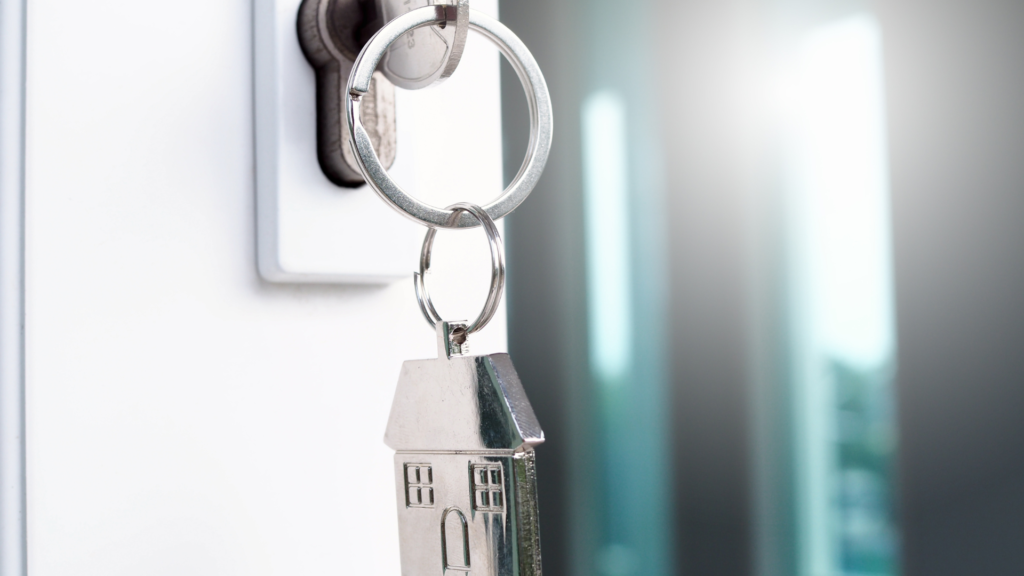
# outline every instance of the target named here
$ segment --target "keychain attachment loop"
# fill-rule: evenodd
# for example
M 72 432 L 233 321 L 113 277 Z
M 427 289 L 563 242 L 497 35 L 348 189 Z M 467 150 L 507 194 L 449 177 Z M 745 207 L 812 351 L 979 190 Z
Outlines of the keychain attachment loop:
M 349 142 L 360 170 L 368 185 L 390 206 L 406 217 L 426 226 L 448 228 L 476 227 L 479 223 L 471 215 L 434 207 L 409 196 L 390 176 L 375 152 L 369 135 L 362 124 L 360 111 L 361 97 L 369 91 L 372 75 L 391 44 L 407 32 L 422 27 L 446 23 L 445 11 L 438 6 L 427 6 L 412 10 L 390 21 L 376 33 L 364 47 L 355 61 L 348 81 L 346 98 L 346 119 L 350 135 Z M 552 106 L 546 83 L 539 66 L 526 46 L 513 32 L 496 20 L 470 8 L 469 27 L 495 43 L 516 71 L 525 89 L 530 118 L 530 138 L 526 156 L 518 173 L 499 198 L 483 207 L 491 220 L 498 220 L 511 212 L 523 202 L 537 184 L 550 152 L 552 133 Z M 438 110 L 438 114 L 457 114 L 457 111 Z
M 501 237 L 493 220 L 482 207 L 468 203 L 457 203 L 446 207 L 450 213 L 449 220 L 452 226 L 464 213 L 479 222 L 488 238 L 491 260 L 491 283 L 487 299 L 479 316 L 467 329 L 467 335 L 478 331 L 488 324 L 498 309 L 504 286 L 505 270 Z M 429 325 L 433 328 L 442 320 L 433 304 L 426 285 L 425 279 L 430 267 L 434 239 L 438 228 L 430 228 L 425 235 L 420 258 L 420 271 L 414 274 L 414 286 L 420 308 Z

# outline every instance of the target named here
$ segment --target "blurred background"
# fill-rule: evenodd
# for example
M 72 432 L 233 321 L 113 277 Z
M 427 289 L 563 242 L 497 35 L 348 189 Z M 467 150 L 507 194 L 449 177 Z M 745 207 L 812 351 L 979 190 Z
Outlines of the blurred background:
M 530 47 L 546 74 L 555 105 L 556 143 L 544 177 L 530 201 L 507 219 L 509 346 L 549 440 L 538 450 L 545 572 L 565 576 L 869 576 L 1024 575 L 1024 122 L 1024 4 L 1016 0 L 898 0 L 879 4 L 855 0 L 633 0 L 518 0 L 501 4 L 501 17 Z M 502 76 L 506 180 L 518 171 L 528 132 L 525 101 L 516 75 L 506 64 Z

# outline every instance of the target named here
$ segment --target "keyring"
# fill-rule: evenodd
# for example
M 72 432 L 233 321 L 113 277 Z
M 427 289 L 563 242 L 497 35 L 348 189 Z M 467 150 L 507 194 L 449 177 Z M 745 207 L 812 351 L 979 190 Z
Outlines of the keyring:
M 478 226 L 478 221 L 468 209 L 460 217 L 452 218 L 453 214 L 462 214 L 448 209 L 440 209 L 412 198 L 390 177 L 378 158 L 360 118 L 360 98 L 368 92 L 373 72 L 390 45 L 407 32 L 421 27 L 446 23 L 444 6 L 425 6 L 411 11 L 391 21 L 378 31 L 363 48 L 355 62 L 349 79 L 346 103 L 350 142 L 358 165 L 366 181 L 383 200 L 408 218 L 430 227 L 457 228 Z M 512 31 L 496 20 L 470 9 L 470 29 L 478 32 L 495 43 L 516 71 L 526 92 L 531 124 L 529 145 L 525 159 L 518 173 L 499 198 L 483 207 L 491 220 L 498 220 L 517 208 L 534 188 L 543 170 L 549 154 L 552 136 L 552 110 L 547 86 L 539 66 L 525 45 Z
M 493 220 L 482 207 L 468 203 L 457 203 L 447 207 L 446 211 L 450 214 L 447 227 L 453 227 L 454 222 L 465 212 L 467 216 L 478 221 L 483 228 L 488 240 L 492 264 L 491 283 L 487 299 L 480 314 L 467 330 L 467 335 L 478 331 L 487 325 L 498 309 L 504 286 L 505 272 L 502 244 L 499 232 Z M 437 232 L 437 227 L 430 227 L 425 236 L 420 259 L 420 271 L 414 274 L 414 287 L 421 310 L 429 325 L 433 327 L 442 319 L 433 304 L 425 282 L 426 275 L 429 270 L 434 239 Z

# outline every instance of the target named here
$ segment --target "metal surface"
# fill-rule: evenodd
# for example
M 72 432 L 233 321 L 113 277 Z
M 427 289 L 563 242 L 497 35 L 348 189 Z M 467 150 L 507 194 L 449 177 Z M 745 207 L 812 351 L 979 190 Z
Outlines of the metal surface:
M 456 572 L 498 576 L 541 576 L 541 569 L 534 447 L 545 439 L 508 354 L 445 357 L 450 329 L 437 325 L 439 359 L 407 361 L 403 365 L 385 436 L 385 443 L 396 451 L 394 463 L 403 574 L 434 574 L 440 567 L 442 576 Z
M 498 309 L 503 291 L 505 278 L 504 253 L 500 234 L 494 222 L 481 207 L 467 203 L 456 203 L 447 208 L 451 213 L 449 225 L 464 212 L 468 213 L 483 226 L 488 241 L 492 267 L 490 288 L 483 308 L 479 316 L 467 329 L 467 333 L 471 334 L 480 330 L 488 324 Z M 421 251 L 419 272 L 414 274 L 414 288 L 420 308 L 427 322 L 433 327 L 443 320 L 433 305 L 425 280 L 430 267 L 433 244 L 438 228 L 430 228 L 425 235 Z
M 444 20 L 437 25 L 423 29 L 411 30 L 403 35 L 398 42 L 391 45 L 382 63 L 381 70 L 394 85 L 407 89 L 420 89 L 450 77 L 458 66 L 464 50 L 469 28 L 469 0 L 376 0 L 385 23 L 415 9 L 430 6 L 444 13 Z
M 468 324 L 464 321 L 440 321 L 436 323 L 435 328 L 438 339 L 438 356 L 448 358 L 455 356 L 465 356 L 469 354 L 468 335 L 469 337 Z
M 317 141 L 317 155 L 322 170 L 331 181 L 340 186 L 355 187 L 363 185 L 364 181 L 348 141 L 348 126 L 344 119 L 344 91 L 353 62 L 366 39 L 380 28 L 381 23 L 373 4 L 356 0 L 303 0 L 298 13 L 298 38 L 304 54 L 316 71 Z M 361 118 L 385 168 L 391 168 L 396 154 L 395 88 L 380 72 L 373 77 Z
M 27 575 L 24 368 L 25 353 L 24 332 L 24 269 L 25 71 L 25 2 L 21 0 L 6 0 L 0 3 L 0 576 L 23 576 Z
M 444 10 L 432 6 L 410 11 L 385 25 L 365 46 L 356 61 L 349 80 L 346 117 L 360 169 L 367 182 L 385 202 L 412 220 L 433 227 L 472 227 L 479 224 L 472 216 L 465 214 L 452 223 L 448 223 L 453 211 L 437 208 L 411 197 L 390 177 L 373 148 L 372 138 L 361 122 L 362 101 L 369 90 L 374 71 L 390 46 L 408 31 L 441 23 L 446 18 Z M 509 29 L 496 20 L 474 10 L 470 10 L 470 27 L 494 42 L 516 70 L 526 92 L 531 124 L 530 139 L 526 156 L 518 174 L 498 199 L 483 207 L 492 220 L 498 220 L 514 210 L 530 193 L 539 179 L 549 154 L 552 135 L 552 112 L 550 98 L 542 72 L 527 48 Z

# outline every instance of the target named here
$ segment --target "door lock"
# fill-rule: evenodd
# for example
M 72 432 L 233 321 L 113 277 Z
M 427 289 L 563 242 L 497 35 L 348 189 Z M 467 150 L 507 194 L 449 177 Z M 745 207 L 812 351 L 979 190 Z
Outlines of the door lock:
M 299 10 L 297 27 L 300 44 L 307 59 L 316 71 L 317 97 L 317 146 L 319 163 L 325 175 L 336 185 L 357 188 L 365 183 L 349 144 L 349 136 L 344 114 L 344 92 L 353 63 L 362 47 L 385 23 L 413 9 L 431 5 L 444 12 L 443 25 L 426 27 L 410 31 L 391 47 L 373 78 L 370 90 L 362 99 L 360 118 L 368 133 L 382 164 L 389 169 L 394 161 L 397 148 L 394 86 L 410 89 L 424 88 L 451 76 L 460 61 L 469 29 L 469 0 L 303 0 Z

